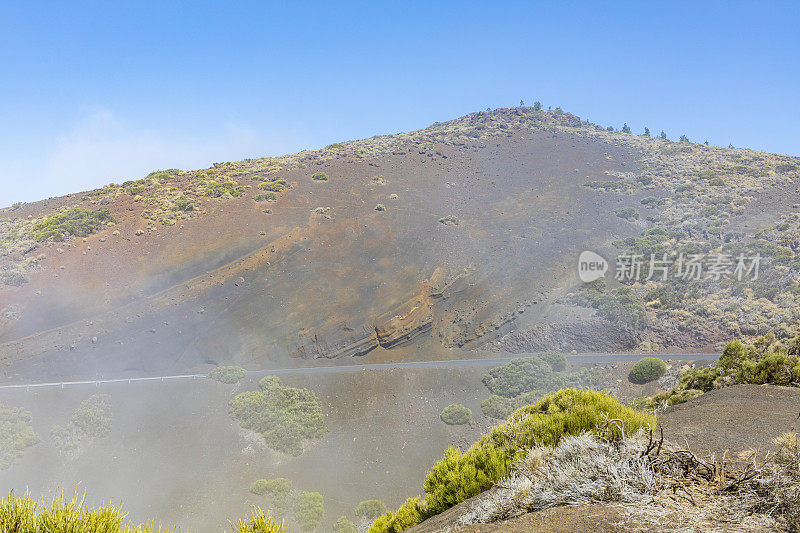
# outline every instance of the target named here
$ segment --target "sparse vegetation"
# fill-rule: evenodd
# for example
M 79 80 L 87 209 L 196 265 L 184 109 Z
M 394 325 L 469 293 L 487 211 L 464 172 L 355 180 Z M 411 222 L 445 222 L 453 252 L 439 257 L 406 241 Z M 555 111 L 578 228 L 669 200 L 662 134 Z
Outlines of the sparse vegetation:
M 667 369 L 664 361 L 658 358 L 650 357 L 645 357 L 635 363 L 629 374 L 629 380 L 633 383 L 642 384 L 657 380 L 665 374 Z
M 279 378 L 271 375 L 259 381 L 259 390 L 245 392 L 238 395 L 231 401 L 229 411 L 231 416 L 244 428 L 252 430 L 262 435 L 267 445 L 275 450 L 295 455 L 301 455 L 303 440 L 317 438 L 323 435 L 325 429 L 324 416 L 317 396 L 308 389 L 290 387 L 282 384 Z
M 355 515 L 358 517 L 363 517 L 372 520 L 386 513 L 387 509 L 385 503 L 380 500 L 374 499 L 361 501 L 355 508 Z
M 446 424 L 451 425 L 462 425 L 468 423 L 472 418 L 472 413 L 470 409 L 461 404 L 450 404 L 444 408 L 440 416 L 441 420 Z
M 251 512 L 251 516 L 243 519 L 239 519 L 234 525 L 236 533 L 286 533 L 286 528 L 283 521 L 277 521 L 271 516 L 266 516 L 261 508 L 254 507 Z
M 716 365 L 690 369 L 683 373 L 677 386 L 668 391 L 649 398 L 639 400 L 638 405 L 650 410 L 685 402 L 711 390 L 737 384 L 800 386 L 800 336 L 796 337 L 786 346 L 771 334 L 759 337 L 749 344 L 737 340 L 727 343 Z
M 628 432 L 656 425 L 654 417 L 624 406 L 614 399 L 600 392 L 565 389 L 542 398 L 534 404 L 518 409 L 504 425 L 496 426 L 465 452 L 449 447 L 442 459 L 428 472 L 424 485 L 426 496 L 424 502 L 421 497 L 409 499 L 397 512 L 389 512 L 379 518 L 372 524 L 369 533 L 399 532 L 418 523 L 484 491 L 509 473 L 512 462 L 527 450 L 537 445 L 554 447 L 566 435 L 580 435 L 585 432 L 596 434 L 601 431 L 609 441 L 619 440 L 623 436 L 619 429 L 605 427 L 604 422 L 609 419 L 620 420 Z
M 8 407 L 0 404 L 0 470 L 7 469 L 17 461 L 23 454 L 25 449 L 37 443 L 39 439 L 31 425 L 31 414 L 26 410 Z
M 69 236 L 84 237 L 92 234 L 108 222 L 113 222 L 110 210 L 106 207 L 95 210 L 77 208 L 72 208 L 46 217 L 33 225 L 33 238 L 37 241 L 45 241 L 49 239 L 56 241 L 62 241 Z
M 620 218 L 628 220 L 634 220 L 639 218 L 639 214 L 634 208 L 630 207 L 626 207 L 615 210 L 615 215 Z
M 112 409 L 109 395 L 94 395 L 83 401 L 78 406 L 65 426 L 54 426 L 51 431 L 51 437 L 60 454 L 66 458 L 73 459 L 82 453 L 85 449 L 94 439 L 105 437 L 110 433 L 112 421 Z
M 207 376 L 210 379 L 227 384 L 233 384 L 237 383 L 247 375 L 247 371 L 243 368 L 238 366 L 219 366 L 210 372 Z
M 439 219 L 439 222 L 446 225 L 460 225 L 461 221 L 459 218 L 454 215 L 448 215 Z
M 327 174 L 321 172 L 317 172 L 312 175 L 312 179 L 316 181 L 328 181 L 329 178 Z
M 346 516 L 340 516 L 334 524 L 333 528 L 335 533 L 357 533 L 357 530 L 355 526 L 352 521 L 348 520 Z
M 163 533 L 171 532 L 172 528 L 165 528 L 152 522 L 139 525 L 133 525 L 126 521 L 127 514 L 123 512 L 121 505 L 110 505 L 88 506 L 85 493 L 80 497 L 75 493 L 71 499 L 65 498 L 62 491 L 57 491 L 51 501 L 32 499 L 27 491 L 23 496 L 12 490 L 6 498 L 0 500 L 0 531 L 7 533 L 65 533 L 69 532 L 82 533 Z M 246 533 L 267 531 L 265 533 L 284 533 L 283 530 L 254 530 L 241 530 Z
M 578 292 L 571 295 L 569 299 L 574 304 L 587 306 L 596 309 L 599 316 L 608 320 L 634 328 L 643 328 L 647 323 L 647 316 L 644 307 L 631 288 L 627 286 L 618 287 L 607 291 L 604 280 L 600 279 L 594 282 L 583 284 Z
M 295 505 L 294 516 L 296 520 L 300 525 L 303 531 L 314 531 L 321 521 L 324 514 L 324 497 L 318 492 L 302 492 L 296 497 L 294 505 Z

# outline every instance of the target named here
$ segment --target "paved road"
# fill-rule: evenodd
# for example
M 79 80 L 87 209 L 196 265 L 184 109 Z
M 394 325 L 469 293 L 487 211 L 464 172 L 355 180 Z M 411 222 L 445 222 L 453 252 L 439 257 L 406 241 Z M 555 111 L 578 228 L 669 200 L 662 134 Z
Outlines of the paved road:
M 516 358 L 525 357 L 524 353 L 500 357 L 451 360 L 345 365 L 336 365 L 248 371 L 248 375 L 313 374 L 352 372 L 366 370 L 410 369 L 473 366 L 495 366 L 504 364 Z M 149 382 L 163 382 L 183 380 L 207 379 L 205 374 L 185 374 L 164 376 L 52 382 L 0 385 L 0 390 L 33 390 L 41 388 L 63 388 L 77 386 L 93 386 L 98 387 L 103 384 Z M 566 356 L 571 362 L 609 363 L 637 360 L 643 356 L 639 354 L 587 354 L 587 355 Z M 718 354 L 658 354 L 659 358 L 676 360 L 703 360 L 712 361 L 717 359 Z

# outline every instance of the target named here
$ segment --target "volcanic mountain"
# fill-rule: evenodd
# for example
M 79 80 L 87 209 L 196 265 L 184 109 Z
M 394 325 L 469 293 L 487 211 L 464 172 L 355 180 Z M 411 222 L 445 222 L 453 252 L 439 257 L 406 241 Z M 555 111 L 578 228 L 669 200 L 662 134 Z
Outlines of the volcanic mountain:
M 800 158 L 644 136 L 594 125 L 559 109 L 546 111 L 537 106 L 482 111 L 413 132 L 347 142 L 285 156 L 218 163 L 203 170 L 162 170 L 137 180 L 0 210 L 0 365 L 4 379 L 120 377 L 202 372 L 226 362 L 254 369 L 350 363 L 478 357 L 478 352 L 591 351 L 699 351 L 735 336 L 771 332 L 787 337 L 800 312 L 797 296 Z M 716 255 L 728 256 L 731 270 L 723 277 L 656 276 L 646 266 L 653 257 L 676 263 L 681 254 Z M 578 256 L 587 249 L 609 260 L 607 279 L 583 285 L 578 277 Z M 614 279 L 614 258 L 622 254 L 642 257 L 642 275 L 636 279 Z M 736 278 L 736 256 L 761 257 L 758 277 Z

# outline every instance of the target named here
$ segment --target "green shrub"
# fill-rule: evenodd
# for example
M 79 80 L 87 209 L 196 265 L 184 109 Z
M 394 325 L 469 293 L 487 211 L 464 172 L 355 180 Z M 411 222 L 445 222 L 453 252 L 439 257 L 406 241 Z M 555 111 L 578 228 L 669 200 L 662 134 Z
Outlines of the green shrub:
M 396 512 L 388 512 L 374 521 L 367 533 L 399 533 L 422 522 L 429 516 L 426 509 L 425 502 L 421 501 L 421 497 L 417 497 L 407 499 Z
M 314 531 L 319 524 L 324 514 L 323 497 L 319 492 L 302 492 L 297 497 L 295 501 L 295 511 L 294 515 L 296 520 L 304 531 Z
M 712 365 L 707 367 L 691 369 L 683 374 L 679 383 L 680 389 L 693 389 L 707 392 L 714 389 L 716 380 L 724 374 L 716 366 Z
M 142 533 L 168 532 L 172 529 L 156 526 L 151 522 L 140 525 L 134 525 L 125 522 L 127 514 L 122 511 L 121 505 L 103 505 L 88 507 L 85 494 L 80 499 L 76 494 L 70 499 L 66 499 L 61 491 L 57 491 L 51 502 L 44 500 L 33 500 L 28 492 L 21 496 L 12 490 L 7 498 L 0 500 L 0 532 L 9 533 Z M 250 530 L 239 530 L 247 533 L 284 533 L 281 529 L 271 530 L 254 529 Z
M 439 222 L 446 225 L 460 225 L 461 221 L 459 218 L 454 215 L 448 215 L 439 219 Z
M 468 423 L 472 418 L 472 413 L 470 409 L 461 404 L 450 404 L 444 408 L 440 416 L 442 421 L 449 425 L 462 425 Z
M 316 181 L 326 181 L 329 179 L 326 173 L 318 172 L 312 175 L 312 179 Z
M 335 533 L 357 533 L 355 526 L 352 521 L 348 520 L 345 516 L 340 516 L 334 524 L 333 529 Z
M 71 457 L 81 452 L 84 445 L 94 439 L 106 436 L 110 433 L 112 421 L 112 409 L 109 395 L 93 395 L 81 403 L 72 414 L 70 419 L 65 426 L 56 425 L 51 430 L 51 438 L 61 454 Z
M 278 199 L 278 195 L 276 193 L 272 192 L 268 192 L 264 194 L 255 195 L 254 199 L 256 202 L 267 201 L 275 201 Z
M 365 500 L 360 502 L 355 509 L 355 515 L 359 517 L 364 517 L 373 520 L 387 512 L 387 507 L 383 501 L 375 499 L 370 500 Z
M 219 366 L 210 372 L 207 376 L 207 378 L 226 384 L 233 384 L 237 383 L 247 375 L 247 371 L 243 368 L 238 366 Z
M 50 239 L 57 241 L 63 241 L 67 236 L 85 237 L 95 232 L 106 223 L 114 221 L 108 208 L 102 208 L 95 210 L 76 208 L 71 208 L 62 212 L 48 216 L 36 223 L 32 229 L 34 239 L 41 242 Z
M 553 371 L 556 371 L 560 372 L 566 370 L 567 363 L 566 356 L 559 352 L 553 351 L 549 351 L 541 354 L 540 358 L 544 361 L 549 364 Z
M 25 449 L 37 443 L 39 439 L 31 425 L 31 413 L 23 409 L 6 407 L 0 403 L 0 470 L 7 469 L 17 461 L 24 453 Z
M 245 187 L 238 186 L 238 183 L 234 181 L 219 182 L 213 181 L 209 181 L 206 186 L 203 192 L 205 196 L 216 198 L 225 197 L 229 196 L 234 197 L 240 196 L 245 191 Z
M 288 186 L 286 181 L 282 179 L 277 179 L 273 181 L 263 182 L 258 185 L 258 188 L 262 190 L 274 192 L 280 192 L 287 188 Z
M 627 286 L 618 287 L 608 291 L 602 279 L 595 282 L 583 284 L 579 292 L 571 297 L 571 301 L 578 305 L 585 305 L 595 308 L 599 316 L 613 322 L 617 322 L 635 328 L 644 328 L 647 324 L 647 316 L 643 305 L 633 292 L 632 288 Z
M 269 494 L 280 499 L 284 499 L 288 497 L 292 489 L 292 481 L 286 478 L 274 478 L 272 479 L 259 479 L 251 485 L 250 490 L 253 494 L 262 495 Z
M 482 379 L 483 384 L 494 394 L 506 397 L 513 397 L 533 390 L 546 388 L 552 383 L 552 367 L 539 357 L 534 356 L 526 358 L 515 359 L 502 366 L 493 368 Z
M 630 372 L 628 378 L 632 383 L 641 384 L 649 383 L 662 377 L 667 372 L 666 364 L 662 359 L 651 357 L 645 357 L 636 362 Z
M 519 445 L 532 447 L 536 444 L 555 446 L 564 434 L 577 435 L 585 431 L 596 432 L 606 418 L 621 420 L 629 433 L 645 426 L 655 427 L 655 417 L 621 405 L 618 401 L 603 393 L 570 389 L 564 389 L 546 396 L 534 404 L 523 407 L 512 414 L 506 425 L 514 427 L 517 439 L 513 442 L 504 434 L 502 426 L 495 428 L 463 453 L 454 448 L 447 449 L 443 459 L 428 472 L 425 482 L 427 512 L 429 516 L 440 513 L 454 505 L 486 490 L 508 473 L 514 455 L 520 450 Z M 620 433 L 612 428 L 609 438 L 620 438 Z
M 497 419 L 506 419 L 519 407 L 515 399 L 502 397 L 494 394 L 482 401 L 481 406 L 482 411 L 485 416 Z
M 276 522 L 274 518 L 270 516 L 265 516 L 264 511 L 257 507 L 253 507 L 251 516 L 243 519 L 238 520 L 234 526 L 236 529 L 236 533 L 286 533 L 286 528 L 283 521 Z
M 242 427 L 258 432 L 263 436 L 267 445 L 273 449 L 294 455 L 301 455 L 303 440 L 319 437 L 324 434 L 324 416 L 317 396 L 311 390 L 284 386 L 276 376 L 268 376 L 259 381 L 259 391 L 250 391 L 239 394 L 230 403 L 229 413 Z
M 626 207 L 615 210 L 615 216 L 628 220 L 639 219 L 639 214 L 635 209 L 631 207 Z
M 424 485 L 426 496 L 424 503 L 419 497 L 408 500 L 396 513 L 388 512 L 372 524 L 369 533 L 397 533 L 486 490 L 508 473 L 513 460 L 524 448 L 542 444 L 555 446 L 564 435 L 578 435 L 584 432 L 598 432 L 603 428 L 606 438 L 619 439 L 622 435 L 614 426 L 604 427 L 607 419 L 621 420 L 627 433 L 633 432 L 642 427 L 655 427 L 655 417 L 622 405 L 618 401 L 603 393 L 570 389 L 564 389 L 546 396 L 534 404 L 519 408 L 505 424 L 494 428 L 463 453 L 455 448 L 449 448 L 442 459 L 427 473 Z M 508 431 L 513 431 L 515 439 L 509 438 Z
M 660 393 L 648 398 L 641 398 L 636 400 L 634 407 L 638 409 L 645 409 L 651 411 L 655 410 L 665 405 L 671 406 L 683 403 L 700 396 L 704 394 L 703 391 L 695 389 L 672 389 L 671 391 Z

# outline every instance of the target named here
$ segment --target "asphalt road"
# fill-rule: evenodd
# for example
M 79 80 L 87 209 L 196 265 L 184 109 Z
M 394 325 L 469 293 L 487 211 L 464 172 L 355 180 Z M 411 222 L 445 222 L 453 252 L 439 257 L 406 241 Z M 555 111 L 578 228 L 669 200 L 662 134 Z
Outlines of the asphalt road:
M 248 371 L 248 375 L 313 374 L 353 372 L 367 370 L 411 369 L 475 366 L 497 366 L 521 357 L 525 357 L 525 353 L 500 357 L 430 361 L 366 364 L 356 365 L 334 365 Z M 205 374 L 185 374 L 179 375 L 73 381 L 16 384 L 0 385 L 0 390 L 29 390 L 41 388 L 62 388 L 80 386 L 92 386 L 99 387 L 104 384 L 148 382 L 165 382 L 181 380 L 207 379 Z M 609 354 L 568 355 L 567 359 L 572 362 L 603 363 L 622 362 L 641 359 L 641 354 Z M 659 354 L 654 356 L 662 359 L 715 361 L 719 354 Z

